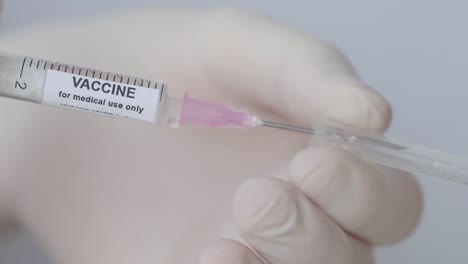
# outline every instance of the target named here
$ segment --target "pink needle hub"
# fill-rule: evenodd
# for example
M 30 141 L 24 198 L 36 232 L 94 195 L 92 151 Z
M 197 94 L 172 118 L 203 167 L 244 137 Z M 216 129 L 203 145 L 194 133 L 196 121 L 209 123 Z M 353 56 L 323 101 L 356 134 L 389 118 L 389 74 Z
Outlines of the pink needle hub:
M 180 125 L 187 123 L 197 124 L 210 127 L 256 127 L 260 120 L 255 116 L 250 114 L 236 111 L 230 109 L 224 105 L 217 103 L 209 102 L 191 98 L 187 93 L 184 95 L 182 109 L 180 117 Z

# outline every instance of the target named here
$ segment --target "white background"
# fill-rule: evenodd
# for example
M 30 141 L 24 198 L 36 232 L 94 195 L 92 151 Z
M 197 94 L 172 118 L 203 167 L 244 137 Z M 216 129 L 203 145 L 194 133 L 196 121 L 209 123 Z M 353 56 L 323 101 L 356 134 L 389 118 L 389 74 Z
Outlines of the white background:
M 394 122 L 388 135 L 410 142 L 427 145 L 468 157 L 468 126 L 466 122 L 468 114 L 468 20 L 468 1 L 456 0 L 437 1 L 433 0 L 307 0 L 299 1 L 251 0 L 198 1 L 182 0 L 82 0 L 6 0 L 3 19 L 0 31 L 14 30 L 40 21 L 75 16 L 94 16 L 120 8 L 136 6 L 159 6 L 163 5 L 194 6 L 231 5 L 253 7 L 275 16 L 294 26 L 318 35 L 333 42 L 350 57 L 363 77 L 389 99 L 394 109 Z M 468 187 L 426 177 L 419 177 L 424 189 L 426 201 L 423 221 L 414 235 L 405 242 L 389 248 L 378 249 L 378 264 L 402 263 L 451 264 L 468 262 Z M 0 263 L 5 264 L 29 263 L 42 264 L 48 263 L 35 243 L 24 234 L 12 234 L 5 239 L 0 240 Z

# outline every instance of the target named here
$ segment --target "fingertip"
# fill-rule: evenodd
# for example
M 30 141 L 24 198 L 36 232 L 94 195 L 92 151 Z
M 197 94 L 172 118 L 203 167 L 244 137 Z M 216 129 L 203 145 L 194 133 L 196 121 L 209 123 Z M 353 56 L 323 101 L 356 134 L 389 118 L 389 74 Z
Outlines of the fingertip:
M 377 123 L 376 121 L 373 127 L 371 127 L 374 131 L 382 133 L 386 131 L 392 123 L 393 117 L 393 110 L 391 105 L 389 101 L 376 89 L 372 87 L 365 83 L 361 82 L 360 86 L 364 90 L 369 92 L 370 96 L 373 106 L 374 110 L 377 114 L 375 115 L 379 116 Z
M 331 90 L 340 91 L 341 95 L 330 97 L 330 102 L 325 105 L 325 109 L 323 111 L 328 119 L 339 124 L 353 128 L 367 130 L 381 133 L 387 130 L 390 125 L 392 118 L 392 109 L 390 103 L 380 94 L 374 89 L 360 82 L 350 84 L 346 82 L 340 83 L 338 82 L 329 84 Z

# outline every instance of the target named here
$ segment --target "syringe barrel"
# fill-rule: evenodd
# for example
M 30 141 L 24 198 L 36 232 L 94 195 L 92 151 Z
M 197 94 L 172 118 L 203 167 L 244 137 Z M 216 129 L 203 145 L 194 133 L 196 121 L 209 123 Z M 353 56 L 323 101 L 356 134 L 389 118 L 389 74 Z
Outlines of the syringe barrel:
M 12 98 L 67 109 L 105 115 L 116 118 L 132 119 L 157 124 L 165 117 L 167 105 L 167 84 L 161 83 L 136 77 L 113 73 L 77 66 L 24 56 L 0 52 L 0 96 Z

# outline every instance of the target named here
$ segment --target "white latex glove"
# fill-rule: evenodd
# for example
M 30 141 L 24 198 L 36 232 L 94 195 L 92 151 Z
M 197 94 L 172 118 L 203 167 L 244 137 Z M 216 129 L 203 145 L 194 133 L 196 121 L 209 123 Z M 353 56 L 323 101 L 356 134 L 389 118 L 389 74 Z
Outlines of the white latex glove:
M 8 207 L 19 222 L 34 234 L 58 263 L 106 264 L 137 263 L 194 263 L 199 252 L 203 264 L 262 263 L 261 258 L 272 264 L 308 263 L 335 264 L 372 264 L 372 246 L 397 242 L 409 235 L 417 224 L 421 211 L 421 194 L 415 179 L 411 176 L 378 168 L 346 153 L 321 145 L 310 144 L 308 136 L 270 129 L 234 130 L 202 128 L 190 126 L 174 129 L 118 120 L 1 99 L 0 116 L 4 127 L 1 132 L 3 186 L 8 186 Z M 0 38 L 0 50 L 168 82 L 171 96 L 181 96 L 186 89 L 194 97 L 216 101 L 243 108 L 268 119 L 312 127 L 319 114 L 346 125 L 382 132 L 388 127 L 391 117 L 390 107 L 382 97 L 360 80 L 350 64 L 335 48 L 308 35 L 251 12 L 221 9 L 209 10 L 159 10 L 149 9 L 125 12 L 99 18 L 40 25 Z M 244 241 L 218 240 L 203 248 L 217 237 L 237 237 L 231 233 L 232 217 Z M 232 199 L 234 217 L 230 214 Z

